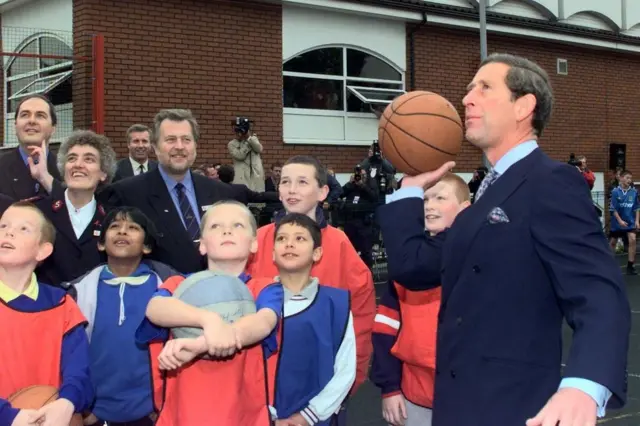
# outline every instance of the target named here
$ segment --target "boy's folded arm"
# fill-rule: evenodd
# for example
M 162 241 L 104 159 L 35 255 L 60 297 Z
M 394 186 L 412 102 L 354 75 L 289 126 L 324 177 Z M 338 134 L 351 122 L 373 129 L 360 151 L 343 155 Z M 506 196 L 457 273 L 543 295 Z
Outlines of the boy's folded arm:
M 193 327 L 204 328 L 204 324 L 210 319 L 216 317 L 213 315 L 206 315 L 211 313 L 189 305 L 178 299 L 171 297 L 164 297 L 158 296 L 152 298 L 147 306 L 146 312 L 146 316 L 150 321 L 156 325 L 167 328 L 178 327 Z
M 238 340 L 242 347 L 248 346 L 262 341 L 271 335 L 276 328 L 280 317 L 283 311 L 284 295 L 283 289 L 281 285 L 269 285 L 260 291 L 256 299 L 256 313 L 251 315 L 246 316 L 236 321 L 233 325 L 234 330 L 236 331 Z M 274 339 L 274 336 L 269 337 Z
M 5 426 L 3 425 L 11 426 L 14 420 L 18 414 L 20 410 L 13 408 L 7 400 L 0 398 L 0 425 Z
M 271 308 L 262 308 L 257 312 L 239 319 L 232 325 L 236 333 L 238 340 L 243 347 L 249 346 L 262 341 L 264 339 L 276 328 L 278 317 L 276 313 Z
M 90 379 L 90 367 L 89 344 L 85 329 L 81 326 L 77 326 L 65 335 L 62 342 L 61 373 L 62 378 L 59 393 L 60 398 L 68 399 L 73 405 L 75 412 L 82 412 L 88 409 L 93 401 L 94 395 L 94 389 Z
M 300 413 L 311 426 L 317 423 L 328 419 L 337 412 L 347 396 L 354 383 L 356 376 L 356 341 L 353 323 L 353 316 L 350 314 L 349 320 L 345 334 L 335 358 L 334 365 L 334 373 L 331 379 L 318 395 L 311 399 L 309 403 Z

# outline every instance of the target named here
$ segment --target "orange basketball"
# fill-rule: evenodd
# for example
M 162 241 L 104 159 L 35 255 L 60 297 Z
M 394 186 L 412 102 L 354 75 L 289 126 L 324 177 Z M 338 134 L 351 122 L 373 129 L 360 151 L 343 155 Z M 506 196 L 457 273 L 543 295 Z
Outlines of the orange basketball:
M 458 113 L 451 103 L 443 97 L 435 93 L 424 91 L 413 91 L 400 96 L 387 106 L 379 122 L 378 136 L 380 148 L 385 158 L 390 161 L 399 172 L 412 175 L 435 170 L 448 161 L 454 160 L 460 150 L 464 134 L 462 122 Z
M 35 410 L 39 409 L 45 405 L 58 399 L 58 391 L 54 386 L 40 385 L 34 385 L 22 389 L 9 396 L 8 400 L 13 408 L 22 409 L 30 409 Z M 82 417 L 80 414 L 76 414 L 71 418 L 70 426 L 83 426 L 83 421 Z

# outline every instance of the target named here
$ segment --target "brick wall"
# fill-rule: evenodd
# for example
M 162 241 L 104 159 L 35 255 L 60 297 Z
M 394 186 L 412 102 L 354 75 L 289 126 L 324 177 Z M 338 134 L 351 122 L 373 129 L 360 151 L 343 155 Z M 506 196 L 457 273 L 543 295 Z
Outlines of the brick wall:
M 540 142 L 543 149 L 554 158 L 566 161 L 571 152 L 587 155 L 589 167 L 595 171 L 604 171 L 608 169 L 608 143 L 627 143 L 627 167 L 640 173 L 640 109 L 635 107 L 634 100 L 640 98 L 640 86 L 633 84 L 640 69 L 640 55 L 620 54 L 553 43 L 488 34 L 488 52 L 506 52 L 525 56 L 539 63 L 550 75 L 556 98 L 552 119 Z M 439 92 L 458 107 L 460 115 L 464 114 L 461 101 L 465 93 L 465 87 L 471 80 L 481 60 L 478 33 L 431 27 L 424 27 L 415 34 L 416 68 L 416 89 Z M 469 171 L 481 164 L 481 152 L 465 141 L 459 160 L 458 171 Z M 565 77 L 556 73 L 556 58 L 567 58 L 569 74 Z
M 2 119 L 0 121 L 0 147 L 4 145 L 4 129 L 6 120 L 4 119 L 6 108 L 6 104 L 3 104 L 0 108 L 1 115 Z M 4 93 L 5 89 L 4 78 L 4 72 L 0 72 L 0 99 L 4 100 Z M 2 35 L 0 30 L 0 50 L 4 52 L 4 44 L 2 40 Z M 2 16 L 0 13 L 0 28 L 2 28 Z M 0 60 L 2 60 L 2 67 L 4 67 L 4 61 L 5 57 L 1 57 Z
M 158 110 L 165 108 L 190 108 L 200 123 L 202 136 L 198 150 L 198 164 L 204 161 L 223 161 L 229 158 L 226 147 L 233 134 L 230 122 L 238 113 L 255 119 L 257 133 L 264 143 L 267 159 L 281 154 L 282 128 L 282 79 L 281 6 L 249 2 L 198 0 L 163 2 L 142 0 L 114 1 L 94 0 L 74 0 L 73 17 L 77 54 L 87 54 L 91 42 L 82 34 L 100 33 L 105 35 L 105 73 L 106 121 L 105 132 L 121 156 L 126 152 L 124 134 L 129 125 L 138 122 L 150 124 Z M 79 71 L 74 82 L 74 119 L 77 126 L 89 126 L 91 117 L 90 80 Z

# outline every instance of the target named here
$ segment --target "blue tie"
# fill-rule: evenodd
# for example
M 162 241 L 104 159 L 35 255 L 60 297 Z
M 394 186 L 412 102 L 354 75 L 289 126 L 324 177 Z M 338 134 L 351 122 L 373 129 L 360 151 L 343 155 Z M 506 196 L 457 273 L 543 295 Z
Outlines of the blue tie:
M 194 242 L 200 240 L 200 229 L 199 225 L 188 198 L 185 193 L 185 186 L 181 183 L 177 183 L 175 187 L 182 217 L 184 221 L 186 229 L 190 237 Z

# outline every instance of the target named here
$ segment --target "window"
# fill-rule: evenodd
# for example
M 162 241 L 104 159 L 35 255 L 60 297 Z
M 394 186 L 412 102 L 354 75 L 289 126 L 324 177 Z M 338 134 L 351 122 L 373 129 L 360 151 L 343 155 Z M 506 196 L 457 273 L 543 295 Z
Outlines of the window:
M 71 103 L 72 99 L 72 93 L 71 76 L 73 63 L 70 59 L 74 51 L 65 43 L 52 35 L 38 35 L 25 43 L 17 52 L 26 54 L 55 56 L 53 58 L 34 56 L 26 56 L 14 57 L 9 63 L 6 69 L 6 107 L 5 112 L 7 116 L 12 115 L 15 111 L 16 106 L 23 97 L 33 94 L 44 94 L 48 96 L 54 105 L 61 105 Z
M 343 114 L 364 113 L 373 116 L 373 109 L 380 106 L 385 106 L 404 93 L 404 82 L 402 73 L 383 60 L 366 52 L 346 47 L 325 47 L 306 52 L 287 61 L 283 66 L 284 109 L 323 111 Z

